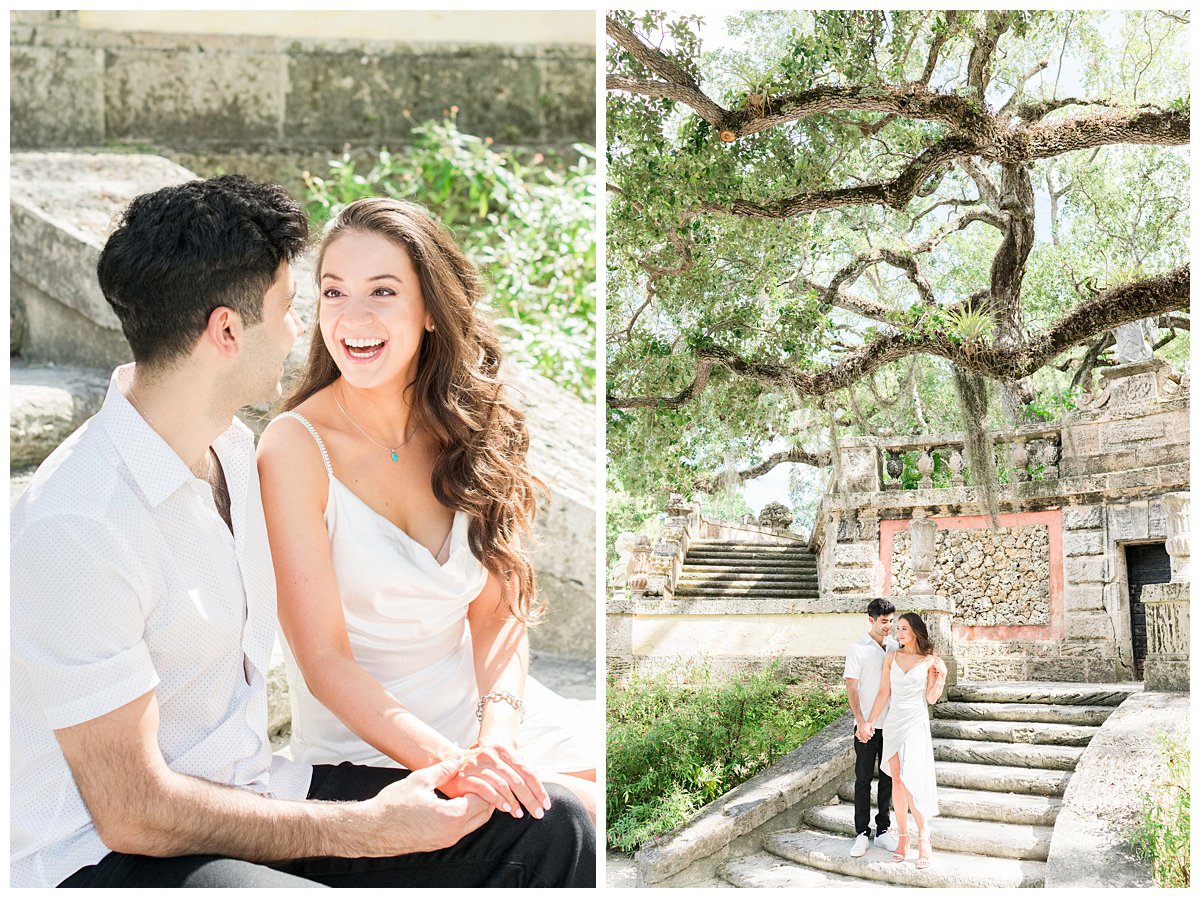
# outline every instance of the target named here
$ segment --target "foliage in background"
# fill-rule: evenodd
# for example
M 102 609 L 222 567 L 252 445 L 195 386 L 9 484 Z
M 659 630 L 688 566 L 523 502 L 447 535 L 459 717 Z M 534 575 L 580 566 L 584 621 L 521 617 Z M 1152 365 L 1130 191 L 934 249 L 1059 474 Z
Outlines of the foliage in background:
M 841 715 L 848 707 L 843 689 L 832 691 L 813 686 L 797 687 L 778 678 L 775 666 L 743 679 L 706 682 L 696 686 L 672 686 L 666 676 L 634 676 L 626 686 L 609 681 L 607 692 L 607 840 L 610 847 L 627 852 L 685 822 L 695 811 L 777 761 Z
M 514 152 L 500 153 L 491 148 L 491 141 L 459 131 L 453 110 L 447 119 L 413 128 L 411 144 L 395 154 L 383 149 L 369 171 L 360 172 L 348 154 L 331 162 L 326 175 L 306 174 L 306 205 L 317 229 L 349 202 L 368 196 L 386 196 L 421 203 L 448 226 L 488 281 L 495 318 L 508 353 L 589 402 L 595 391 L 596 262 L 594 149 L 577 144 L 579 159 L 576 163 L 552 168 L 539 153 L 523 164 Z
M 1160 734 L 1159 743 L 1166 758 L 1166 780 L 1143 795 L 1142 818 L 1133 837 L 1134 847 L 1143 858 L 1151 863 L 1157 886 L 1187 888 L 1190 884 L 1190 754 L 1186 733 L 1181 735 Z

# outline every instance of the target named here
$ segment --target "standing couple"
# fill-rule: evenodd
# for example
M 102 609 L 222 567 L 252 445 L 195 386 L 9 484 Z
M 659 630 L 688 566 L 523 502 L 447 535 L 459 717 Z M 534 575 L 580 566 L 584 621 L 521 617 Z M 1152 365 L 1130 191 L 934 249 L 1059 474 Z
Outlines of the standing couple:
M 905 862 L 909 849 L 908 815 L 910 808 L 917 827 L 918 868 L 926 869 L 933 860 L 928 821 L 938 813 L 933 751 L 927 707 L 940 697 L 946 681 L 946 664 L 936 654 L 923 619 L 912 611 L 895 618 L 895 607 L 889 600 L 874 598 L 867 608 L 869 628 L 866 634 L 848 648 L 844 675 L 850 706 L 855 719 L 855 840 L 849 854 L 863 857 L 869 846 L 871 784 L 878 764 L 879 776 L 875 845 L 892 852 L 893 861 Z M 897 831 L 890 830 L 890 806 L 894 794 L 897 817 Z
M 306 247 L 304 211 L 278 187 L 228 176 L 166 188 L 133 200 L 100 254 L 98 277 L 136 359 L 114 373 L 103 409 L 48 457 L 13 510 L 11 522 L 11 867 L 14 886 L 591 886 L 596 872 L 592 742 L 566 702 L 528 678 L 527 622 L 536 611 L 534 573 L 525 553 L 539 484 L 527 469 L 524 416 L 503 397 L 497 335 L 479 309 L 481 279 L 444 229 L 417 207 L 379 198 L 352 203 L 326 229 L 316 265 L 321 297 L 306 366 L 260 445 L 234 415 L 241 406 L 279 400 L 285 360 L 299 334 L 290 265 Z M 278 613 L 285 637 L 293 716 L 293 759 L 272 754 L 266 731 L 266 681 Z

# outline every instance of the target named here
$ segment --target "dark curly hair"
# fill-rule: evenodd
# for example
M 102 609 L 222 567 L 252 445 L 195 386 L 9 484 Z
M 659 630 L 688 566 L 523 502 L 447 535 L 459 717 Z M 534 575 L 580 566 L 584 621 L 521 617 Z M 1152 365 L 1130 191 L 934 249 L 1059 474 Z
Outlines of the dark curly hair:
M 411 402 L 415 424 L 433 436 L 437 451 L 432 478 L 434 496 L 446 507 L 469 515 L 469 543 L 473 552 L 497 579 L 513 614 L 526 621 L 537 614 L 535 574 L 524 547 L 531 538 L 538 491 L 545 492 L 544 484 L 531 474 L 526 463 L 529 440 L 524 414 L 507 400 L 498 374 L 503 355 L 493 323 L 477 306 L 486 293 L 480 275 L 455 242 L 449 231 L 418 205 L 385 198 L 365 198 L 347 205 L 326 227 L 314 271 L 319 285 L 326 250 L 337 240 L 351 233 L 378 234 L 407 251 L 417 272 L 426 310 L 435 324 L 434 330 L 423 332 Z M 312 327 L 308 357 L 282 406 L 290 411 L 341 375 L 320 334 L 318 305 Z
M 153 368 L 168 365 L 189 353 L 203 332 L 213 310 L 223 306 L 235 310 L 249 326 L 263 321 L 263 297 L 275 280 L 281 262 L 294 260 L 307 244 L 308 224 L 301 206 L 279 186 L 255 182 L 236 174 L 170 186 L 136 197 L 117 219 L 116 226 L 101 252 L 96 269 L 101 290 L 116 313 L 136 362 Z

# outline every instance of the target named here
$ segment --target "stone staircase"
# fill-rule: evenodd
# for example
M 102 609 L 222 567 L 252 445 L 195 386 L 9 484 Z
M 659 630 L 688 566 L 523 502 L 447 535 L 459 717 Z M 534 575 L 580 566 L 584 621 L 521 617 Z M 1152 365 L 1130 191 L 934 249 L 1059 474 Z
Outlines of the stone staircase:
M 816 599 L 818 595 L 817 559 L 803 543 L 782 544 L 742 541 L 695 540 L 690 543 L 674 593 L 678 599 Z
M 1043 887 L 1051 834 L 1071 772 L 1100 725 L 1140 684 L 1015 683 L 1011 684 L 962 683 L 948 688 L 948 700 L 934 707 L 931 723 L 941 814 L 932 823 L 933 864 L 923 871 L 916 868 L 915 826 L 910 817 L 908 827 L 913 843 L 908 863 L 893 863 L 889 852 L 872 846 L 864 857 L 849 857 L 853 834 L 853 778 L 850 774 L 831 803 L 807 809 L 802 817 L 805 828 L 768 835 L 760 852 L 724 863 L 719 873 L 726 883 L 739 887 L 867 887 L 912 886 L 956 888 Z

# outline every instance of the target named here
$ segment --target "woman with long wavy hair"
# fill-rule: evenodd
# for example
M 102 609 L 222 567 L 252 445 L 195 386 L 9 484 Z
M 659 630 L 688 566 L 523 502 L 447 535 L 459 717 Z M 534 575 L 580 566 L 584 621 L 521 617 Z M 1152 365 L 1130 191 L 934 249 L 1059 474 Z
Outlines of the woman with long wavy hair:
M 898 844 L 892 860 L 905 862 L 909 848 L 907 820 L 910 809 L 917 827 L 918 868 L 924 869 L 933 861 L 929 820 L 939 814 L 931 732 L 927 707 L 939 698 L 946 682 L 947 665 L 936 653 L 926 625 L 919 614 L 907 611 L 897 619 L 893 633 L 901 648 L 885 657 L 879 691 L 867 720 L 867 736 L 873 735 L 878 717 L 889 700 L 887 722 L 883 730 L 882 764 L 888 768 L 893 784 L 893 800 L 898 830 Z
M 502 354 L 494 327 L 477 305 L 484 297 L 482 280 L 446 229 L 416 205 L 372 197 L 349 204 L 327 227 L 317 259 L 319 305 L 306 365 L 259 444 L 259 470 L 276 577 L 292 707 L 292 751 L 297 760 L 324 764 L 346 762 L 418 769 L 453 756 L 463 757 L 462 771 L 441 789 L 450 796 L 473 793 L 513 816 L 541 817 L 550 800 L 542 781 L 554 781 L 576 793 L 595 817 L 595 765 L 586 722 L 571 704 L 528 677 L 527 624 L 537 613 L 535 574 L 526 553 L 540 484 L 525 464 L 529 439 L 523 414 L 506 399 L 499 375 Z

